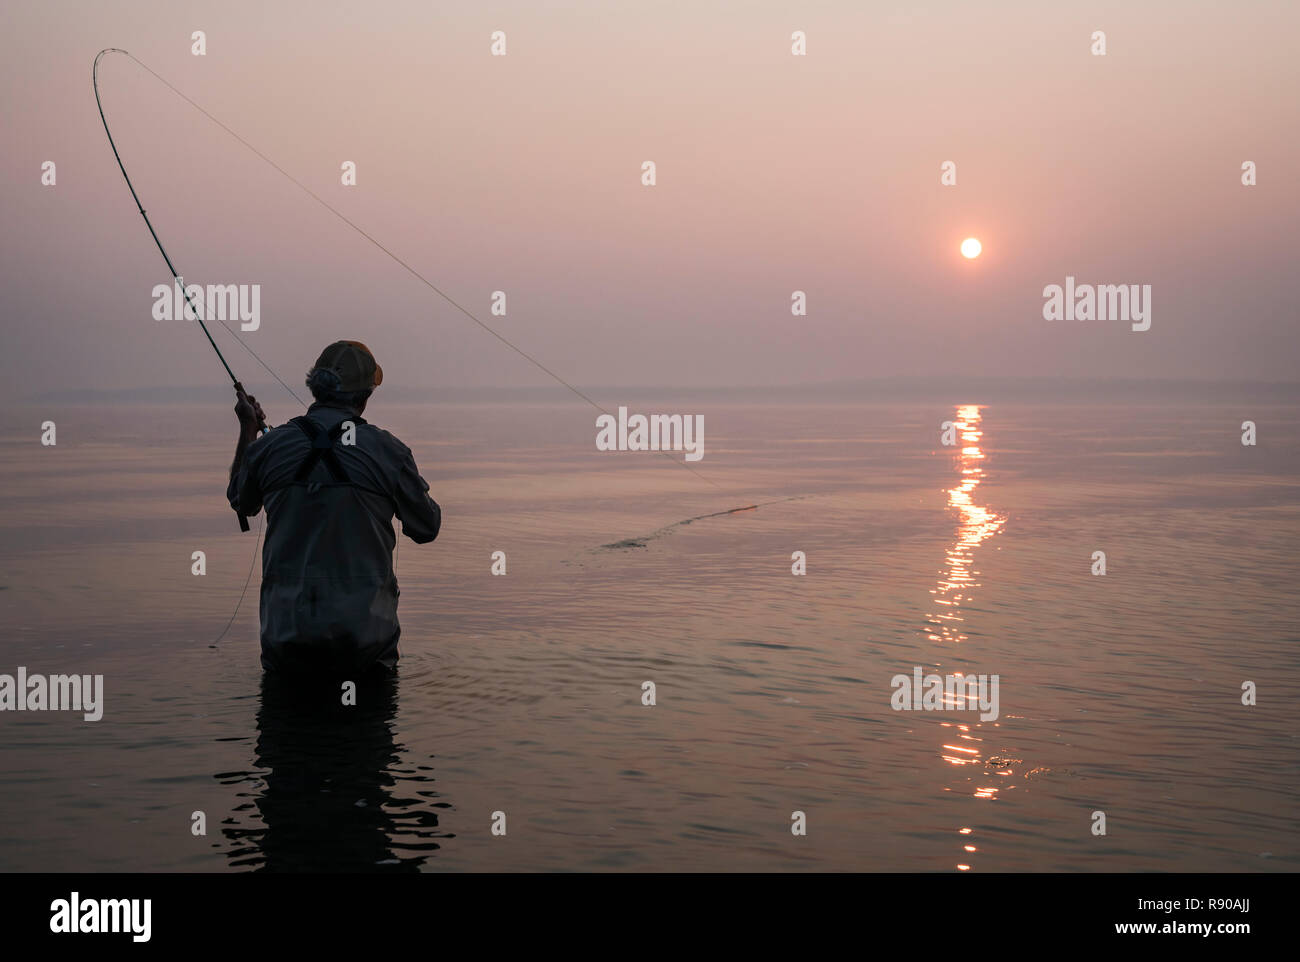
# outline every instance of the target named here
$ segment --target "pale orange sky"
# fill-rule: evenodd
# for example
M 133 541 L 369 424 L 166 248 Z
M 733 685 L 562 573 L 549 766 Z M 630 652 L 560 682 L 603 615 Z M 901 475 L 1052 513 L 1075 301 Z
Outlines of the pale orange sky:
M 6 3 L 0 14 L 0 178 L 4 397 L 64 389 L 221 383 L 222 371 L 192 325 L 151 320 L 151 287 L 169 277 L 114 163 L 95 110 L 89 68 L 100 47 L 123 46 L 211 111 L 510 339 L 577 385 L 774 385 L 880 375 L 1033 375 L 1295 379 L 1298 125 L 1300 7 L 1281 3 L 462 3 L 225 3 Z M 111 57 L 100 68 L 106 110 L 125 163 L 167 248 L 189 282 L 261 284 L 262 326 L 248 341 L 295 389 L 320 347 L 339 336 L 366 340 L 384 365 L 387 385 L 545 384 L 547 378 L 483 333 L 126 58 Z M 1072 274 L 1082 282 L 1152 284 L 1153 329 L 1134 335 L 1123 322 L 1044 322 L 1042 289 Z M 250 385 L 267 379 L 223 331 L 217 339 Z M 963 261 L 957 244 L 971 234 L 985 244 L 979 260 Z M 790 316 L 790 293 L 808 292 L 809 317 Z M 358 163 L 358 187 L 339 185 L 341 161 Z M 790 56 L 790 33 L 807 31 L 809 56 Z M 657 162 L 659 186 L 640 186 L 641 161 Z M 505 289 L 510 315 L 491 317 L 489 296 Z M 1258 164 L 1258 187 L 1240 186 L 1242 160 Z M 942 161 L 957 162 L 958 186 L 939 186 Z M 507 33 L 508 56 L 489 56 L 490 33 Z M 191 31 L 207 31 L 207 56 L 190 55 Z M 1090 55 L 1090 34 L 1107 31 L 1108 56 Z M 57 187 L 39 184 L 44 160 L 58 163 Z

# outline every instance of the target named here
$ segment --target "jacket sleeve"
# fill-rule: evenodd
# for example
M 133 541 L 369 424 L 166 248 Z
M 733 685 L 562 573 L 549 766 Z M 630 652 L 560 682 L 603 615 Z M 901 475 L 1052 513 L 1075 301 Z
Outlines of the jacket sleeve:
M 227 494 L 228 501 L 236 513 L 251 517 L 257 514 L 262 508 L 262 493 L 259 481 L 258 457 L 264 449 L 255 440 L 245 451 L 240 469 L 233 474 L 228 485 Z
M 401 445 L 398 452 L 401 459 L 395 494 L 395 512 L 402 524 L 402 532 L 413 541 L 421 544 L 433 541 L 439 533 L 441 521 L 441 509 L 429 494 L 429 485 L 422 477 L 409 449 Z

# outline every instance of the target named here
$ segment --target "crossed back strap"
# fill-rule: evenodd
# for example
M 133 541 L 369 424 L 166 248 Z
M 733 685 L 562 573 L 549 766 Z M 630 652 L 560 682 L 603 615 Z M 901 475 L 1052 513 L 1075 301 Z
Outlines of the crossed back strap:
M 350 480 L 334 448 L 344 431 L 344 421 L 327 432 L 310 418 L 304 415 L 291 420 L 307 437 L 313 447 L 298 469 L 294 479 L 295 483 L 304 482 L 308 479 L 317 464 L 323 460 L 334 482 L 349 483 Z

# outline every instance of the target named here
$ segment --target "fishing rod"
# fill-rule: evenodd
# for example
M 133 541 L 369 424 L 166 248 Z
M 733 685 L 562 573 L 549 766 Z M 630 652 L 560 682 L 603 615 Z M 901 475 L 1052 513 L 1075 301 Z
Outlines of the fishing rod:
M 99 91 L 97 73 L 100 60 L 106 53 L 119 52 L 131 56 L 128 52 L 117 48 L 106 48 L 97 53 L 92 70 L 92 80 L 99 114 L 116 161 L 140 213 L 149 229 L 151 235 L 186 302 L 229 377 L 238 395 L 246 399 L 246 393 L 209 331 L 182 278 L 175 268 L 143 206 L 130 178 L 126 171 L 105 117 Z M 265 433 L 270 430 L 263 417 L 258 415 L 258 433 Z M 246 520 L 240 517 L 242 530 L 247 530 Z

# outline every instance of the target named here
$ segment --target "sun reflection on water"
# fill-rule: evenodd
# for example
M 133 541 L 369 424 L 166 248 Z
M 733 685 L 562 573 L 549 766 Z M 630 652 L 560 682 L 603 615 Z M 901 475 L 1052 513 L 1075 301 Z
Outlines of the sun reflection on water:
M 954 540 L 945 553 L 945 562 L 936 587 L 931 590 L 933 607 L 926 619 L 929 626 L 926 630 L 928 640 L 940 643 L 961 643 L 969 639 L 962 629 L 964 622 L 962 606 L 972 600 L 980 572 L 974 568 L 975 549 L 998 533 L 1006 522 L 1007 518 L 976 502 L 976 490 L 985 478 L 981 409 L 978 405 L 957 406 L 954 422 L 961 444 L 956 460 L 959 482 L 948 491 L 947 507 L 956 510 L 958 525 Z M 972 771 L 971 796 L 982 799 L 997 799 L 1000 786 L 992 783 L 1012 774 L 1011 766 L 997 756 L 986 758 L 982 750 L 983 738 L 976 732 L 983 727 L 979 722 L 966 723 L 944 722 L 940 726 L 945 730 L 939 756 L 950 766 Z M 971 871 L 970 856 L 978 850 L 971 837 L 973 830 L 968 826 L 959 829 L 961 859 L 954 867 L 959 871 Z

